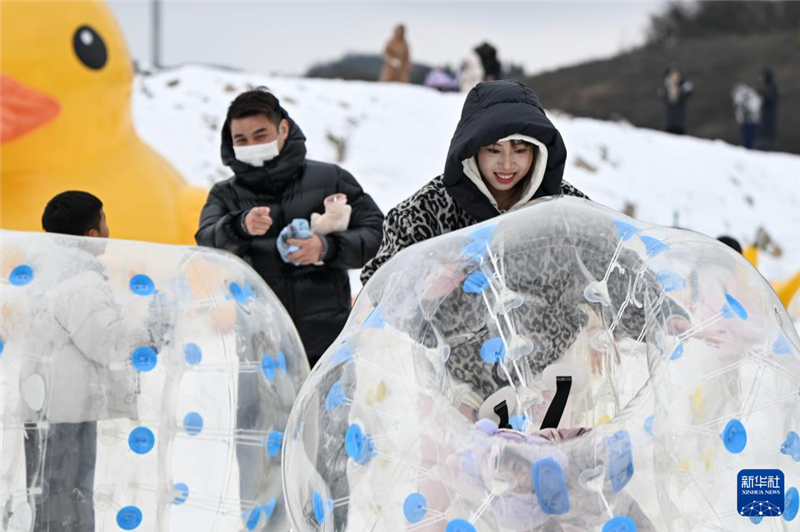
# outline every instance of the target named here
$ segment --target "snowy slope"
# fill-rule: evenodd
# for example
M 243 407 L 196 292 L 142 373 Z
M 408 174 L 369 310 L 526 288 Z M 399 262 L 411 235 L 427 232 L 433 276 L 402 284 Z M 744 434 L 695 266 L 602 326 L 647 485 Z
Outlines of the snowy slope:
M 306 134 L 309 158 L 338 163 L 352 172 L 385 212 L 442 171 L 449 142 L 459 117 L 464 94 L 441 94 L 423 87 L 296 78 L 277 78 L 195 66 L 189 66 L 152 75 L 137 76 L 134 89 L 134 119 L 140 136 L 174 164 L 190 183 L 206 187 L 231 175 L 219 161 L 219 132 L 228 104 L 240 92 L 252 86 L 268 85 Z M 550 116 L 563 135 L 570 155 L 564 177 L 588 194 L 594 200 L 619 210 L 631 203 L 636 218 L 661 225 L 677 225 L 713 236 L 728 233 L 744 243 L 752 242 L 760 226 L 783 250 L 779 259 L 762 254 L 761 272 L 769 279 L 782 279 L 800 269 L 800 156 L 752 152 L 718 141 L 684 138 L 622 124 L 570 117 L 551 111 Z

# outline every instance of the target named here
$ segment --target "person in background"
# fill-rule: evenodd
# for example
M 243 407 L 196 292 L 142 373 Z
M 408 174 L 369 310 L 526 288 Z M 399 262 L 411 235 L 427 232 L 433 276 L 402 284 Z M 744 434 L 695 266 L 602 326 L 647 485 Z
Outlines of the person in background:
M 399 23 L 395 28 L 392 37 L 387 43 L 384 49 L 384 63 L 379 80 L 382 82 L 393 82 L 408 83 L 411 69 L 410 52 L 408 44 L 405 38 L 405 26 Z
M 469 93 L 477 84 L 484 80 L 484 74 L 483 65 L 480 57 L 473 48 L 462 61 L 457 77 L 460 92 Z
M 685 134 L 686 130 L 686 109 L 687 103 L 693 92 L 693 84 L 685 80 L 680 70 L 674 67 L 670 67 L 665 70 L 663 85 L 657 92 L 658 96 L 665 103 L 665 130 L 670 133 L 681 135 Z
M 737 122 L 740 128 L 740 133 L 741 145 L 749 150 L 753 148 L 760 119 L 761 105 L 761 98 L 755 89 L 743 83 L 736 83 L 732 89 L 731 94 L 733 100 L 735 116 Z
M 761 73 L 759 85 L 757 89 L 761 100 L 761 118 L 757 132 L 756 148 L 767 151 L 773 150 L 777 136 L 778 107 L 779 99 L 779 88 L 775 82 L 774 75 L 771 69 L 765 68 Z
M 502 68 L 498 56 L 497 50 L 494 46 L 487 42 L 485 42 L 474 49 L 481 60 L 484 74 L 483 81 L 494 81 L 502 79 Z

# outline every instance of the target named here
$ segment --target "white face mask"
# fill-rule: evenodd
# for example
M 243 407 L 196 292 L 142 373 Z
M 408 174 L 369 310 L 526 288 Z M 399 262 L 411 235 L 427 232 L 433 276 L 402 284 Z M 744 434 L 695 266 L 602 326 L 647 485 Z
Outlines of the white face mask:
M 279 152 L 277 139 L 272 142 L 245 146 L 233 146 L 235 157 L 238 160 L 253 166 L 260 167 L 266 162 L 271 160 L 278 156 Z

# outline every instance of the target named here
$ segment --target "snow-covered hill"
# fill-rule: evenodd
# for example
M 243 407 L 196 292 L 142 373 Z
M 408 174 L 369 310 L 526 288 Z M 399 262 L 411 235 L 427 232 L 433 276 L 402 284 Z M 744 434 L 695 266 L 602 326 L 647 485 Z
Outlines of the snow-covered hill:
M 459 116 L 464 94 L 441 94 L 423 87 L 297 78 L 276 78 L 197 66 L 189 66 L 152 75 L 138 75 L 134 90 L 134 117 L 140 136 L 173 163 L 189 182 L 206 187 L 230 175 L 219 158 L 219 133 L 228 104 L 241 91 L 260 85 L 269 86 L 305 133 L 309 158 L 338 163 L 351 172 L 385 212 L 442 171 L 447 150 Z M 761 227 L 782 250 L 780 258 L 762 254 L 761 272 L 769 279 L 782 279 L 800 269 L 800 156 L 748 151 L 722 142 L 681 137 L 622 124 L 570 117 L 554 112 L 549 113 L 565 140 L 570 155 L 564 177 L 599 202 L 619 210 L 632 207 L 635 218 L 662 225 L 677 225 L 713 236 L 729 233 L 744 243 L 752 243 Z

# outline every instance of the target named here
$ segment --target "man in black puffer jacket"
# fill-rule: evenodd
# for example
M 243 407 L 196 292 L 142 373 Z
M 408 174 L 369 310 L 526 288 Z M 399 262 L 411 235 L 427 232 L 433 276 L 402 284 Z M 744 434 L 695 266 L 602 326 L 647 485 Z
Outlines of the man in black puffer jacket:
M 203 209 L 195 239 L 199 245 L 223 249 L 242 257 L 260 274 L 285 306 L 297 328 L 312 366 L 335 339 L 343 327 L 350 311 L 350 287 L 347 269 L 361 268 L 376 253 L 381 241 L 383 214 L 370 196 L 364 192 L 353 176 L 339 166 L 306 159 L 305 136 L 271 92 L 261 88 L 242 93 L 231 104 L 222 130 L 221 161 L 235 173 L 232 178 L 214 185 Z M 295 219 L 309 220 L 312 213 L 325 213 L 323 202 L 327 196 L 343 193 L 352 209 L 347 230 L 287 242 L 300 249 L 283 259 L 277 247 L 279 233 Z

